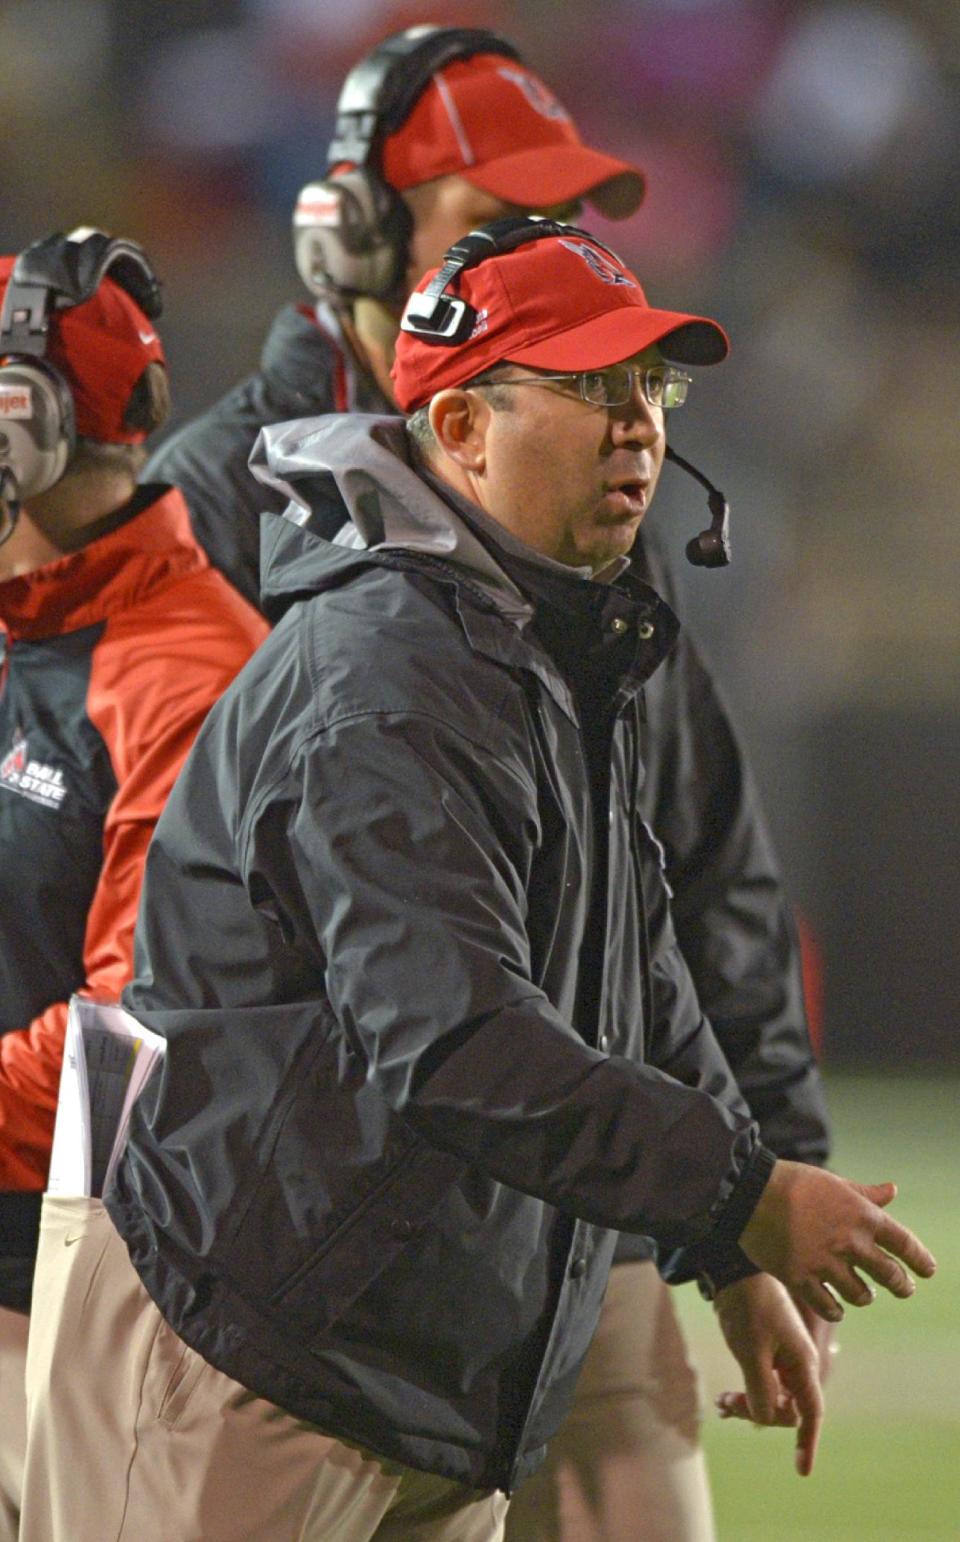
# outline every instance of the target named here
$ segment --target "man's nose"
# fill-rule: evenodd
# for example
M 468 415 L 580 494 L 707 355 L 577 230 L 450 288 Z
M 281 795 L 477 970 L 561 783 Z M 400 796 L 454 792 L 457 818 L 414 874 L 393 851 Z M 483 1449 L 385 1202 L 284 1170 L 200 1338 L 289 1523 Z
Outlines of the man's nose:
M 641 372 L 632 372 L 630 396 L 625 404 L 609 409 L 611 424 L 611 434 L 616 443 L 640 442 L 645 448 L 653 447 L 664 435 L 664 414 L 662 408 L 651 406 L 644 393 Z

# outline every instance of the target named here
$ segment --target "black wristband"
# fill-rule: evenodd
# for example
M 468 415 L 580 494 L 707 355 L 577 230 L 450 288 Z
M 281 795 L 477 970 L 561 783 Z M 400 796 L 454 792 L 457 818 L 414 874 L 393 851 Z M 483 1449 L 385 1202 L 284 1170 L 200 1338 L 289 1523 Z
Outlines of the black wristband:
M 704 1299 L 712 1302 L 727 1285 L 761 1272 L 757 1267 L 737 1245 L 720 1256 L 707 1267 L 700 1270 L 697 1277 L 698 1290 Z

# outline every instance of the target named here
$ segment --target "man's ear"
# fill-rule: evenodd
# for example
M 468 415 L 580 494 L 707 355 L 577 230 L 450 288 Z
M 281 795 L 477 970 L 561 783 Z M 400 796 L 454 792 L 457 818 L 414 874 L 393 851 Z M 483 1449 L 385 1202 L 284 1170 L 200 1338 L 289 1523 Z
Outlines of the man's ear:
M 436 394 L 430 403 L 429 420 L 439 448 L 463 470 L 474 473 L 481 473 L 485 465 L 487 427 L 490 415 L 489 405 L 481 393 L 452 387 Z

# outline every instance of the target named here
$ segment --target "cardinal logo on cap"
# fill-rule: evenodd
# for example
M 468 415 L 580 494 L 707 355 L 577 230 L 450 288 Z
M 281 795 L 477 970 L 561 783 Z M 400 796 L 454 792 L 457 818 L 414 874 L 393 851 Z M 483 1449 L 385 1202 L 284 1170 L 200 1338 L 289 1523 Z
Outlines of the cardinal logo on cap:
M 531 108 L 547 119 L 569 122 L 571 117 L 544 84 L 535 77 L 513 68 L 503 67 L 498 70 L 499 76 L 515 85 L 520 89 Z
M 596 248 L 585 242 L 562 239 L 559 244 L 579 256 L 602 281 L 609 284 L 624 285 L 636 287 L 636 282 L 623 270 Z

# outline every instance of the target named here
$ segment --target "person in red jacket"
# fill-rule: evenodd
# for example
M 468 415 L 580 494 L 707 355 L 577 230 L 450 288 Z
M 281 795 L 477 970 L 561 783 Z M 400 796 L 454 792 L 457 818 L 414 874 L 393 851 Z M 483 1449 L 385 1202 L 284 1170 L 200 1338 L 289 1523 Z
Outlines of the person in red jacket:
M 205 714 L 266 633 L 263 620 L 211 565 L 193 537 L 182 495 L 168 486 L 137 484 L 147 437 L 168 416 L 169 396 L 163 350 L 152 319 L 159 311 L 159 287 L 140 248 L 91 231 L 53 237 L 0 264 L 0 889 L 0 1542 L 16 1538 L 24 1436 L 23 1380 L 27 1322 L 41 1194 L 46 1182 L 69 995 L 76 991 L 114 999 L 131 974 L 133 930 L 148 843 L 169 790 Z

